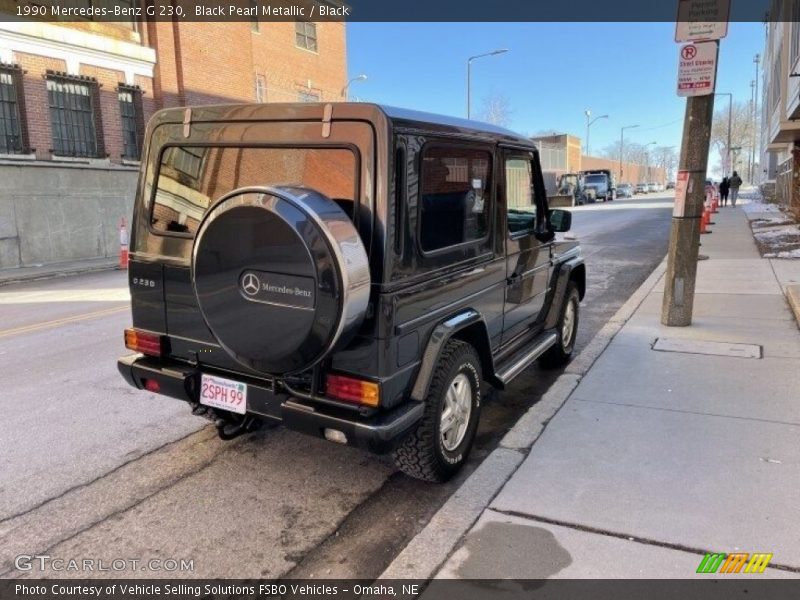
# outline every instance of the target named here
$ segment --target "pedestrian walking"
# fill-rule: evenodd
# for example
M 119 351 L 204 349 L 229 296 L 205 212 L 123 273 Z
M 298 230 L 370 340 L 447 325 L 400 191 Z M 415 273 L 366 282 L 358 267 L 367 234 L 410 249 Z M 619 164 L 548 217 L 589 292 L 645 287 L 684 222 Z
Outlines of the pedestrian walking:
M 731 205 L 735 207 L 738 196 L 739 189 L 742 183 L 742 179 L 735 170 L 733 173 L 729 181 Z
M 722 206 L 727 206 L 728 199 L 730 187 L 729 181 L 727 177 L 723 177 L 722 181 L 720 182 L 719 187 L 720 201 Z

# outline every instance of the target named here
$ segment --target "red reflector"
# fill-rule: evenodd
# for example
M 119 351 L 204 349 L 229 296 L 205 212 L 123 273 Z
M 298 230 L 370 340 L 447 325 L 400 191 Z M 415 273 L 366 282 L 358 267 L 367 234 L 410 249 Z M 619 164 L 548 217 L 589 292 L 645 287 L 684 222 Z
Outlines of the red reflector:
M 161 356 L 162 352 L 161 341 L 161 336 L 156 334 L 147 333 L 134 329 L 125 329 L 125 346 L 132 350 L 153 356 Z
M 157 380 L 151 379 L 145 379 L 145 389 L 151 392 L 156 393 L 160 392 L 160 386 Z
M 337 399 L 375 407 L 379 405 L 379 387 L 377 383 L 357 379 L 339 375 L 328 375 L 326 379 L 326 395 Z

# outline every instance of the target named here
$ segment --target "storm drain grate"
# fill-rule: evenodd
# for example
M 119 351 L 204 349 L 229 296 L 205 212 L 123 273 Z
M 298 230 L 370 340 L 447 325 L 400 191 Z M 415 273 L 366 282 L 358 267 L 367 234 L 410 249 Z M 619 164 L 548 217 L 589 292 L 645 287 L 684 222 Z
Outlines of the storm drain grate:
M 734 343 L 672 338 L 657 338 L 651 349 L 658 351 L 733 357 L 762 359 L 762 346 L 755 344 Z

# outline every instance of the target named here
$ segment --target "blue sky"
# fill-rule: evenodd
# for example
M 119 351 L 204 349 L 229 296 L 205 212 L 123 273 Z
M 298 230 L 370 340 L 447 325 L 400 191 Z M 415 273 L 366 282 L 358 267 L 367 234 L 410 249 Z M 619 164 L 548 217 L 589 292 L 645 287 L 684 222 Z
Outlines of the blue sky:
M 510 128 L 527 135 L 549 129 L 585 137 L 585 109 L 590 108 L 595 115 L 609 114 L 610 119 L 597 121 L 591 128 L 592 153 L 618 140 L 621 125 L 640 124 L 638 129 L 626 131 L 626 139 L 642 143 L 654 141 L 663 146 L 680 146 L 685 100 L 675 95 L 678 47 L 674 40 L 674 23 L 348 23 L 348 63 L 350 77 L 365 73 L 369 80 L 353 83 L 350 94 L 364 100 L 465 117 L 466 57 L 499 48 L 510 48 L 507 54 L 474 61 L 472 91 L 473 111 L 479 110 L 485 97 L 495 94 L 506 95 L 512 110 Z M 722 41 L 717 86 L 719 92 L 733 92 L 735 100 L 751 100 L 750 81 L 755 77 L 753 55 L 763 53 L 764 27 L 757 23 L 731 23 L 728 37 Z M 717 98 L 717 108 L 727 103 L 727 97 Z

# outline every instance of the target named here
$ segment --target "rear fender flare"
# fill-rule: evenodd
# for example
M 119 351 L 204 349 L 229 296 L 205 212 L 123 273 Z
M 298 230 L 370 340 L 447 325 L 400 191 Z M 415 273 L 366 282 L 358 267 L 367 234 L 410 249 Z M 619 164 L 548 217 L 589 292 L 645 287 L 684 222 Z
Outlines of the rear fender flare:
M 419 369 L 411 393 L 411 399 L 419 401 L 424 401 L 427 395 L 431 380 L 443 348 L 450 339 L 461 339 L 470 343 L 475 346 L 481 360 L 484 379 L 496 386 L 494 367 L 486 325 L 481 315 L 473 309 L 468 309 L 447 319 L 436 326 L 431 334 L 423 354 Z

